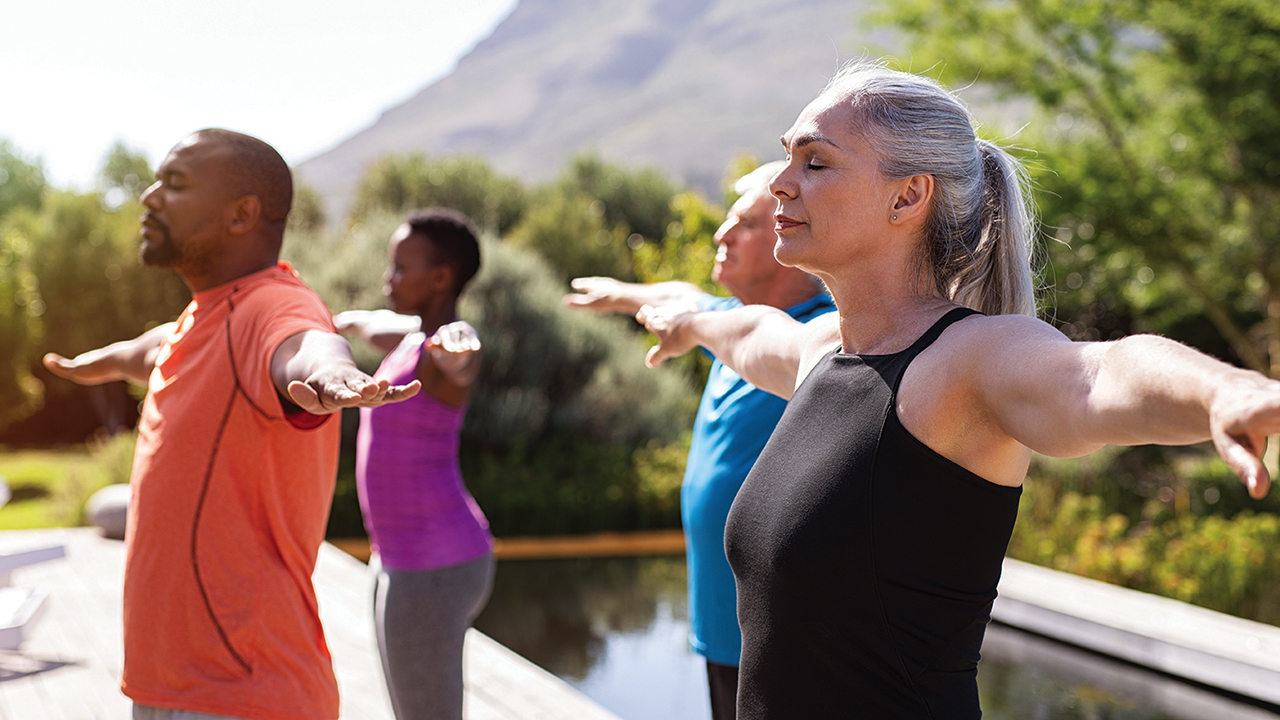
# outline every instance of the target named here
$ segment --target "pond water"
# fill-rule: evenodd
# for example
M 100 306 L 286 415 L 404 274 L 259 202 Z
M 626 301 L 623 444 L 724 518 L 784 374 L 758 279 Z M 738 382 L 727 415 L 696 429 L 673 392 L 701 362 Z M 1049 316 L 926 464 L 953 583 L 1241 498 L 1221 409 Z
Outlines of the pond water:
M 475 627 L 521 655 L 562 678 L 624 720 L 709 720 L 704 661 L 688 649 L 685 564 L 682 557 L 506 561 L 498 564 L 493 596 Z M 1160 675 L 995 624 L 988 631 L 979 672 L 979 690 L 986 720 L 1280 720 L 1278 715 Z

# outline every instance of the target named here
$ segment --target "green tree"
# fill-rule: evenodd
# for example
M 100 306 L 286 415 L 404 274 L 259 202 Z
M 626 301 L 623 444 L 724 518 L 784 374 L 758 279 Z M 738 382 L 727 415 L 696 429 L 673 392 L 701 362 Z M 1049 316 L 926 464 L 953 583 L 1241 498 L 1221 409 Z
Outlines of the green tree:
M 417 208 L 436 206 L 452 208 L 470 217 L 481 229 L 504 236 L 523 214 L 526 202 L 524 188 L 518 180 L 497 174 L 484 159 L 470 157 L 430 158 L 422 154 L 383 157 L 368 170 L 357 188 L 350 218 L 351 224 L 360 223 L 379 210 L 400 213 Z
M 606 220 L 604 204 L 571 183 L 559 182 L 539 188 L 532 196 L 529 208 L 522 220 L 511 232 L 508 239 L 512 244 L 533 250 L 547 261 L 562 281 L 581 276 L 602 275 L 627 280 L 634 279 L 628 243 L 628 227 L 624 224 L 613 225 Z
M 669 203 L 676 218 L 667 225 L 665 234 L 659 242 L 647 242 L 634 248 L 633 261 L 637 278 L 641 282 L 649 283 L 677 280 L 690 282 L 713 294 L 724 294 L 723 289 L 716 286 L 711 277 L 716 252 L 715 233 L 724 218 L 724 209 L 712 205 L 696 192 L 690 191 L 674 196 Z
M 19 152 L 8 140 L 0 139 L 0 218 L 19 207 L 39 209 L 46 186 L 42 162 L 38 160 L 32 161 L 25 158 Z
M 25 261 L 29 245 L 26 235 L 11 224 L 10 216 L 0 216 L 0 429 L 26 417 L 37 408 L 42 396 L 43 387 L 27 368 L 32 346 L 39 338 L 43 305 L 36 293 L 39 281 L 30 271 Z
M 912 36 L 913 64 L 938 67 L 943 81 L 958 87 L 976 80 L 1002 90 L 1005 97 L 1032 98 L 1037 112 L 1017 142 L 1034 150 L 1034 173 L 1043 220 L 1061 242 L 1049 242 L 1050 273 L 1072 293 L 1058 295 L 1059 314 L 1068 333 L 1091 340 L 1147 328 L 1162 331 L 1272 376 L 1280 377 L 1280 133 L 1280 7 L 1270 0 L 1016 0 L 1012 2 L 903 0 L 890 4 L 884 15 Z
M 561 181 L 600 203 L 601 215 L 606 225 L 625 230 L 624 235 L 637 234 L 647 241 L 654 241 L 663 238 L 671 221 L 676 218 L 670 203 L 678 191 L 661 171 L 651 167 L 633 170 L 605 162 L 595 154 L 578 154 L 571 162 Z
M 562 174 L 554 181 L 538 188 L 531 196 L 528 211 L 509 236 L 512 242 L 538 251 L 564 279 L 588 275 L 605 275 L 631 281 L 637 278 L 631 252 L 651 243 L 663 243 L 679 213 L 671 204 L 678 191 L 664 175 L 652 168 L 633 170 L 605 162 L 593 154 L 582 154 L 572 159 Z
M 320 230 L 327 224 L 328 218 L 324 205 L 324 200 L 320 193 L 312 186 L 303 184 L 295 184 L 292 207 L 288 219 L 288 231 L 293 232 L 311 232 Z
M 99 185 L 103 193 L 104 200 L 110 207 L 116 207 L 131 199 L 138 199 L 146 188 L 152 183 L 154 174 L 145 153 L 140 150 L 132 149 L 122 141 L 116 141 L 104 158 L 99 175 Z
M 173 319 L 189 300 L 189 292 L 173 272 L 144 268 L 137 259 L 139 203 L 133 198 L 114 208 L 106 207 L 99 193 L 47 192 L 40 211 L 19 210 L 0 219 L 0 332 L 6 336 L 0 361 L 5 379 L 0 381 L 0 393 L 18 402 L 6 412 L 8 422 L 22 419 L 41 404 L 55 399 L 60 402 L 87 391 L 62 380 L 42 386 L 31 379 L 46 374 L 39 361 L 43 353 L 52 351 L 69 356 L 136 335 L 157 324 Z

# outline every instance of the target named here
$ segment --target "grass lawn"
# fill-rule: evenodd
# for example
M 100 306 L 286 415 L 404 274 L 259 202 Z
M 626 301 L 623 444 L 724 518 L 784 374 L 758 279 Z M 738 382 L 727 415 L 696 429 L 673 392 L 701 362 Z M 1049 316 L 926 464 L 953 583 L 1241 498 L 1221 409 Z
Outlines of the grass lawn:
M 0 447 L 0 478 L 5 478 L 13 495 L 8 504 L 0 508 L 0 530 L 22 529 L 78 525 L 82 522 L 84 501 L 96 490 L 109 483 L 126 481 L 128 477 L 128 464 L 132 454 L 133 437 L 126 435 L 98 444 L 94 447 L 72 446 L 57 449 L 15 450 Z

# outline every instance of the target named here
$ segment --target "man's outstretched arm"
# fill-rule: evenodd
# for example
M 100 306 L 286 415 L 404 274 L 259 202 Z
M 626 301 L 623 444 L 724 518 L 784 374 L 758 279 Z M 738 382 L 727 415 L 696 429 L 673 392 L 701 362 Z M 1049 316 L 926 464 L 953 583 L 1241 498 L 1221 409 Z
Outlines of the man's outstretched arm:
M 649 284 L 629 283 L 606 277 L 584 277 L 571 280 L 571 287 L 577 292 L 564 296 L 564 303 L 570 308 L 585 309 L 600 313 L 621 313 L 633 315 L 643 306 L 680 306 L 692 309 L 696 308 L 698 300 L 706 294 L 700 288 L 687 282 L 673 281 Z
M 163 340 L 173 331 L 174 323 L 166 323 L 146 332 L 134 339 L 115 343 L 98 349 L 89 351 L 68 359 L 55 353 L 49 353 L 44 356 L 43 363 L 53 374 L 83 385 L 93 385 L 122 380 L 145 386 L 154 367 Z
M 378 381 L 358 369 L 353 361 L 347 340 L 336 334 L 319 330 L 309 330 L 294 334 L 281 343 L 273 355 L 271 365 L 272 380 L 281 396 L 311 414 L 329 414 L 347 407 L 373 407 L 410 398 L 420 390 L 421 384 L 417 379 L 404 386 L 391 386 L 387 380 Z

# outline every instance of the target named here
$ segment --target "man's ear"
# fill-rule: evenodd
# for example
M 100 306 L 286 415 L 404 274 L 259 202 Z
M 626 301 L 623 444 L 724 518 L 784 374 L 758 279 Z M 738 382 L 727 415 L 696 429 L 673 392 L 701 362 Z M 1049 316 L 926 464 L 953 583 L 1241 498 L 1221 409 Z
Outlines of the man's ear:
M 934 187 L 934 178 L 930 175 L 916 175 L 901 180 L 896 184 L 891 213 L 891 222 L 902 222 L 924 216 L 927 212 Z
M 259 198 L 254 195 L 245 195 L 236 200 L 232 208 L 228 231 L 233 235 L 244 235 L 257 226 L 261 218 L 262 207 Z

